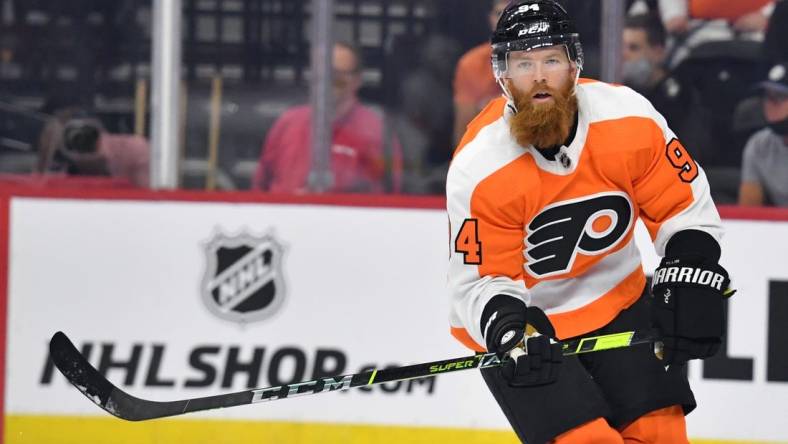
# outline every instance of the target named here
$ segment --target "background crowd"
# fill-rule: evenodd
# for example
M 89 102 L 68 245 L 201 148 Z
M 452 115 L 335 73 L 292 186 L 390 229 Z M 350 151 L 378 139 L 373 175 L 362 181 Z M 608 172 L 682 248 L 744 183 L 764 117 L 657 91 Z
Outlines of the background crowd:
M 369 193 L 442 194 L 448 163 L 465 126 L 490 99 L 501 95 L 490 68 L 489 33 L 508 0 L 335 0 L 329 193 Z M 93 179 L 111 180 L 114 186 L 149 186 L 150 153 L 148 116 L 151 36 L 151 0 L 69 0 L 0 0 L 0 184 L 17 181 L 56 186 L 78 183 L 86 187 Z M 717 203 L 788 206 L 788 0 L 623 0 L 625 10 L 620 81 L 648 98 L 706 171 Z M 228 190 L 257 190 L 285 193 L 309 193 L 311 159 L 310 38 L 313 9 L 310 0 L 184 0 L 182 144 L 179 148 L 179 179 L 181 188 L 204 188 L 210 167 L 215 169 L 216 187 Z M 578 22 L 587 62 L 582 77 L 599 78 L 602 0 L 563 0 L 563 4 Z M 211 129 L 210 116 L 216 78 L 221 78 L 220 125 Z M 211 133 L 219 130 L 216 163 L 208 163 Z

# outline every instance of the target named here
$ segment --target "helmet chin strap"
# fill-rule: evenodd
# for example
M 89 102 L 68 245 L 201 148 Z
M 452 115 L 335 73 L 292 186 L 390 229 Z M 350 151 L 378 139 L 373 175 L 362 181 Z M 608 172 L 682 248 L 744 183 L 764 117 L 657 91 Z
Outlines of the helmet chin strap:
M 504 95 L 516 110 L 516 107 L 514 103 L 514 99 L 508 87 L 506 86 L 505 79 L 501 77 L 496 77 L 496 82 L 502 90 Z

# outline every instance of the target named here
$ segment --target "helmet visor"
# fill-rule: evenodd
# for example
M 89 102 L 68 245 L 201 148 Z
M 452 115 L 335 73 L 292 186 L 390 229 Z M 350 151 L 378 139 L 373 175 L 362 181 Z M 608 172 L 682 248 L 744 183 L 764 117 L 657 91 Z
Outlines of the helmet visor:
M 566 34 L 562 35 L 544 36 L 525 39 L 493 45 L 493 53 L 492 60 L 493 68 L 496 78 L 515 78 L 524 76 L 533 75 L 537 72 L 551 72 L 571 69 L 573 61 L 578 68 L 582 69 L 582 58 L 573 54 L 579 54 L 576 48 L 577 34 Z M 553 57 L 536 57 L 531 51 L 535 49 L 544 48 L 553 46 L 561 46 L 564 54 Z
M 563 52 L 557 51 L 542 55 L 537 55 L 532 52 L 527 50 L 513 51 L 506 53 L 503 63 L 499 64 L 500 66 L 495 73 L 497 78 L 507 78 L 511 79 L 525 77 L 532 77 L 539 73 L 542 75 L 562 71 L 568 71 L 573 67 L 573 63 L 569 59 L 567 52 L 564 46 L 557 47 Z

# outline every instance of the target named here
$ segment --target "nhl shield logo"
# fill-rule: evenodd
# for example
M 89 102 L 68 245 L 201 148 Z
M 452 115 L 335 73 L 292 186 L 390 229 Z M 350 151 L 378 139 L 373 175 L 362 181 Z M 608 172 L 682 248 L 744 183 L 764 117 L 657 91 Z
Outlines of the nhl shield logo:
M 229 236 L 219 233 L 209 242 L 205 249 L 207 265 L 202 284 L 202 298 L 209 310 L 220 318 L 240 323 L 247 323 L 262 320 L 274 314 L 281 307 L 285 294 L 285 286 L 282 267 L 283 247 L 271 234 L 258 238 L 245 233 L 237 236 Z

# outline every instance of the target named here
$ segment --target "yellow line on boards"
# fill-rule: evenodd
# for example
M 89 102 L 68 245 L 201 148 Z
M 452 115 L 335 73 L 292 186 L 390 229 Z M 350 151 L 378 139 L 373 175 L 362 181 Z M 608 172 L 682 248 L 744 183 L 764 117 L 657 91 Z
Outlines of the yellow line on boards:
M 461 442 L 465 444 L 520 444 L 513 432 L 508 431 L 391 426 L 253 421 L 169 419 L 140 422 L 129 422 L 110 417 L 48 416 L 10 415 L 5 417 L 4 444 L 142 444 L 237 444 L 248 443 L 263 444 L 267 443 L 288 444 L 398 444 L 405 442 L 412 444 L 430 444 L 448 442 Z M 692 444 L 768 444 L 731 440 L 700 440 L 692 440 Z
M 115 418 L 22 416 L 6 416 L 5 431 L 5 444 L 148 444 L 235 444 L 248 443 L 263 444 L 267 443 L 288 444 L 400 444 L 404 442 L 411 444 L 432 444 L 446 442 L 461 442 L 465 444 L 520 444 L 513 432 L 498 431 L 334 424 L 249 421 L 202 420 L 173 420 L 169 419 L 140 422 L 127 422 Z

